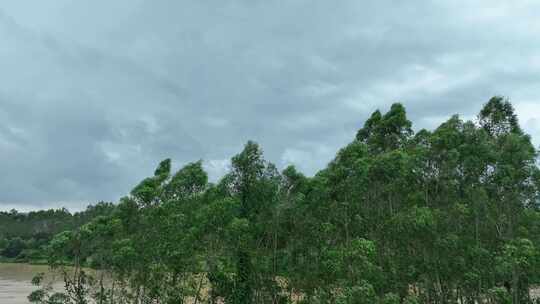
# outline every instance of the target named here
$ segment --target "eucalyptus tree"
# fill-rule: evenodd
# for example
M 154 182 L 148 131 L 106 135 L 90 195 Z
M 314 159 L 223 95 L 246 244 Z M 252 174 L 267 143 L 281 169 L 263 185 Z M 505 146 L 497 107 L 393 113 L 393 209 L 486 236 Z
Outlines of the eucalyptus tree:
M 275 234 L 268 233 L 267 227 L 272 227 L 273 210 L 277 203 L 280 178 L 275 166 L 264 160 L 262 151 L 256 143 L 249 141 L 245 146 L 242 152 L 233 157 L 231 161 L 231 170 L 229 177 L 225 179 L 231 198 L 238 202 L 238 214 L 231 224 L 231 229 L 235 239 L 235 269 L 233 303 L 251 303 L 255 301 L 260 301 L 269 293 L 275 297 L 276 292 L 275 279 L 276 273 L 272 271 L 271 261 L 265 258 L 267 250 L 273 247 Z M 254 258 L 258 258 L 255 266 Z
M 523 233 L 527 228 L 520 226 L 520 220 L 531 204 L 537 200 L 538 185 L 534 182 L 538 169 L 536 164 L 537 152 L 531 143 L 530 136 L 524 134 L 518 123 L 517 117 L 511 104 L 500 97 L 493 97 L 485 106 L 480 113 L 479 120 L 481 126 L 490 136 L 493 149 L 496 151 L 494 160 L 491 165 L 487 183 L 487 193 L 495 218 L 494 225 L 497 241 L 501 244 L 497 253 L 500 259 L 504 260 L 505 253 L 517 243 L 526 243 L 529 239 L 522 239 Z M 512 303 L 517 303 L 526 301 L 528 297 L 528 278 L 520 275 L 519 265 L 511 263 L 512 267 L 502 275 L 502 279 L 510 283 L 510 288 Z

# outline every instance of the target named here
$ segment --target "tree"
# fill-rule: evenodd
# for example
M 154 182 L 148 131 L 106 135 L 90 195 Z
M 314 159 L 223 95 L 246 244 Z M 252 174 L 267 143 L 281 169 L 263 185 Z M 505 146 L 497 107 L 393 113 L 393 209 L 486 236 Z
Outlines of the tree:
M 480 125 L 489 134 L 496 137 L 505 134 L 511 133 L 522 134 L 522 130 L 519 126 L 517 116 L 511 103 L 506 99 L 499 96 L 495 96 L 490 99 L 488 103 L 484 105 L 478 117 Z
M 394 103 L 389 111 L 383 116 L 377 109 L 365 123 L 363 128 L 359 130 L 356 136 L 356 139 L 368 145 L 373 153 L 378 153 L 403 147 L 413 133 L 412 128 L 412 124 L 407 118 L 405 109 L 401 103 Z
M 9 258 L 14 258 L 18 256 L 26 247 L 24 240 L 19 237 L 15 237 L 15 238 L 10 239 L 5 247 L 2 252 L 2 255 Z

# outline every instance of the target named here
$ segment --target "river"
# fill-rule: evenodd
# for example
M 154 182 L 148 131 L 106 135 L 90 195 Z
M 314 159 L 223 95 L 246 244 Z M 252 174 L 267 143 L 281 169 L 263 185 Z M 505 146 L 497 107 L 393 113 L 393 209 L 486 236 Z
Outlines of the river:
M 0 304 L 29 304 L 27 296 L 37 288 L 31 284 L 32 278 L 38 273 L 42 272 L 45 273 L 49 273 L 47 266 L 23 264 L 0 263 Z M 540 287 L 531 291 L 532 298 L 540 298 Z M 55 284 L 55 288 L 62 288 L 60 283 Z M 49 276 L 49 279 L 55 279 Z
M 42 272 L 48 273 L 48 267 L 44 266 L 23 264 L 16 264 L 0 263 L 0 304 L 28 304 L 27 296 L 37 288 L 31 284 L 31 280 L 35 274 Z

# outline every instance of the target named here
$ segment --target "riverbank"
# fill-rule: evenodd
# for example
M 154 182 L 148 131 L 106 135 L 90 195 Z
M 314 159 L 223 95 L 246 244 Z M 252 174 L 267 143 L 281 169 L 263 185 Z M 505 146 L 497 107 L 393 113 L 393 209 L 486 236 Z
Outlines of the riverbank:
M 27 296 L 37 288 L 31 284 L 32 278 L 38 273 L 47 273 L 47 280 L 54 282 L 56 287 L 61 288 L 62 285 L 59 277 L 55 277 L 49 270 L 49 267 L 45 265 L 36 265 L 20 263 L 0 263 L 0 303 L 13 304 L 28 304 Z
M 48 264 L 46 259 L 25 259 L 9 258 L 1 256 L 0 257 L 0 263 L 3 264 L 21 264 L 38 265 L 42 265 L 46 266 Z

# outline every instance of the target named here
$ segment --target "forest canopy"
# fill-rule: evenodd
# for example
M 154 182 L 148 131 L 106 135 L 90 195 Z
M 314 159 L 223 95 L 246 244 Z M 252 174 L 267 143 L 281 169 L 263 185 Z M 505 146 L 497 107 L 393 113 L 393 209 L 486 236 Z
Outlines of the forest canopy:
M 333 160 L 313 177 L 307 177 L 291 165 L 280 172 L 275 165 L 264 159 L 262 147 L 250 140 L 241 152 L 232 157 L 229 171 L 218 183 L 210 183 L 200 161 L 189 163 L 176 172 L 171 172 L 171 159 L 162 161 L 151 176 L 144 179 L 115 205 L 106 205 L 106 211 L 61 231 L 41 247 L 50 265 L 66 274 L 69 299 L 40 289 L 29 298 L 38 303 L 53 303 L 54 297 L 81 304 L 90 296 L 100 303 L 484 303 L 532 303 L 529 290 L 540 283 L 540 174 L 537 151 L 521 128 L 511 103 L 503 97 L 493 97 L 484 106 L 475 121 L 465 121 L 455 114 L 435 129 L 414 131 L 403 104 L 396 103 L 385 113 L 376 110 L 358 131 L 350 143 L 339 151 Z M 103 276 L 91 278 L 83 267 L 90 267 L 108 275 L 107 284 L 103 284 Z M 62 223 L 72 221 L 69 216 L 50 215 Z M 9 234 L 10 239 L 26 237 L 28 231 Z M 3 254 L 13 254 L 5 240 Z

